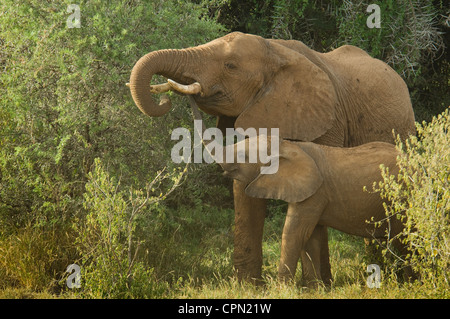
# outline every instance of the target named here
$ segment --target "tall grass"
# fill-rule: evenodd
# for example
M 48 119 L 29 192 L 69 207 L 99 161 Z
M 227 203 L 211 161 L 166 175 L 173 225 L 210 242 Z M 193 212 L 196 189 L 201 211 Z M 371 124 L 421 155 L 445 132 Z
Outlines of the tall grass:
M 70 229 L 64 229 L 56 226 L 50 229 L 35 227 L 29 225 L 18 231 L 15 235 L 4 238 L 0 238 L 0 289 L 5 289 L 8 287 L 18 287 L 33 291 L 43 291 L 56 292 L 60 290 L 58 283 L 61 278 L 64 270 L 76 256 L 72 235 Z

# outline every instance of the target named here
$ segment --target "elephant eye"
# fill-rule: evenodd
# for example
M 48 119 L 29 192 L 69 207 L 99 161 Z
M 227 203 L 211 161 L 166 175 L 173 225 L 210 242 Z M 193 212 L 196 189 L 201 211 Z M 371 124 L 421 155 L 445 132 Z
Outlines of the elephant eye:
M 226 64 L 225 62 L 225 67 L 230 70 L 234 70 L 238 68 L 237 67 L 234 63 L 228 62 Z

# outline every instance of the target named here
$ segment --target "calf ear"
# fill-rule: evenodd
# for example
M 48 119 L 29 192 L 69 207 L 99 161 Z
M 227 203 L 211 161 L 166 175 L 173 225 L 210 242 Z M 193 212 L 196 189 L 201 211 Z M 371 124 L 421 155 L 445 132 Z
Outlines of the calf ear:
M 246 194 L 251 197 L 277 199 L 283 200 L 287 202 L 300 202 L 305 200 L 315 194 L 323 182 L 322 176 L 313 158 L 306 153 L 302 148 L 288 141 L 283 141 L 280 146 L 280 154 L 278 171 L 273 174 L 261 174 L 246 187 Z

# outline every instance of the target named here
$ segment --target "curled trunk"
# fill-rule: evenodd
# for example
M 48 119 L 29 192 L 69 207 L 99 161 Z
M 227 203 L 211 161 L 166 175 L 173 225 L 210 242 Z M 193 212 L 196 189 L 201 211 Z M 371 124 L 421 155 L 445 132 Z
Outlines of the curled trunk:
M 158 105 L 154 102 L 150 85 L 153 75 L 157 74 L 169 77 L 175 77 L 183 54 L 182 50 L 163 50 L 152 52 L 145 55 L 139 59 L 133 68 L 131 73 L 129 85 L 133 100 L 140 110 L 145 114 L 152 117 L 157 117 L 165 114 L 171 109 L 171 102 L 167 96 L 163 95 Z M 160 93 L 164 91 L 160 86 L 156 86 L 159 87 L 155 93 Z

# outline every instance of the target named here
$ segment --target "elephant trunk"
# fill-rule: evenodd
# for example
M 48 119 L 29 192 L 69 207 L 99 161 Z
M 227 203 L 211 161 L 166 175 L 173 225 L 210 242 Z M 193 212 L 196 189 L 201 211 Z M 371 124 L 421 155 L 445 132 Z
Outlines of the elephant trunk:
M 192 79 L 188 79 L 184 77 L 180 70 L 181 65 L 189 67 L 186 50 L 161 50 L 149 53 L 140 58 L 132 69 L 129 86 L 134 102 L 143 113 L 152 117 L 157 117 L 165 114 L 171 109 L 171 102 L 166 95 L 162 95 L 159 105 L 155 103 L 152 97 L 152 93 L 162 93 L 171 90 L 175 90 L 185 94 L 195 94 L 200 93 L 201 87 L 199 83 L 193 83 L 192 87 L 181 85 L 174 81 L 164 84 L 150 87 L 150 83 L 152 79 L 153 75 L 157 74 L 180 81 L 188 82 L 192 82 Z

